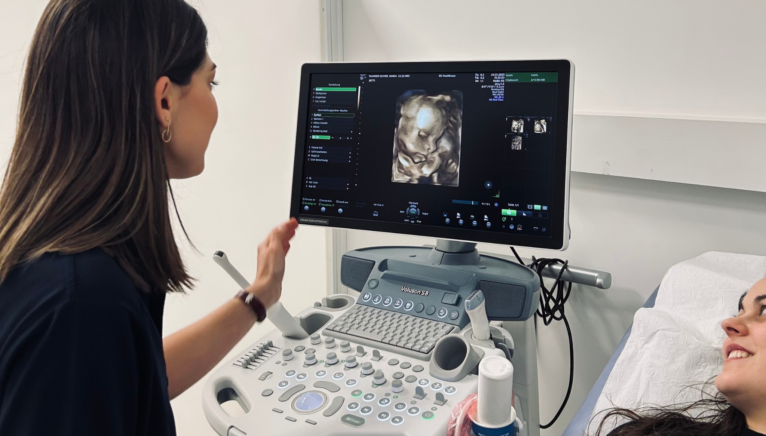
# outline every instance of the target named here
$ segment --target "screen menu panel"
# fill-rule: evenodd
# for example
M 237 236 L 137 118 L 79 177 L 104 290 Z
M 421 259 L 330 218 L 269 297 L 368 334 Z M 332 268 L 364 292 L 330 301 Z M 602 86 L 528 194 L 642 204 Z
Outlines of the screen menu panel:
M 558 84 L 558 72 L 441 73 L 357 74 L 311 74 L 299 212 L 303 216 L 347 218 L 484 231 L 511 233 L 550 238 Z

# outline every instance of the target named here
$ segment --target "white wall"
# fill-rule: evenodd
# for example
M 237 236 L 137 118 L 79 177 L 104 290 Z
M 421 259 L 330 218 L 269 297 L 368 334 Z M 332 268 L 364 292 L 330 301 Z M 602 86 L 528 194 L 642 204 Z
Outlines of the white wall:
M 198 279 L 196 289 L 187 294 L 169 297 L 166 306 L 164 331 L 166 335 L 194 321 L 233 296 L 238 286 L 210 259 L 215 250 L 224 250 L 247 278 L 253 278 L 256 268 L 256 246 L 271 228 L 288 217 L 300 70 L 301 63 L 320 61 L 318 2 L 254 2 L 242 0 L 193 1 L 200 10 L 209 28 L 209 52 L 218 66 L 219 87 L 214 91 L 219 105 L 220 117 L 207 154 L 205 172 L 199 177 L 174 184 L 183 222 L 200 253 L 195 252 L 180 238 L 186 262 L 193 275 Z M 25 58 L 34 29 L 47 1 L 4 1 L 0 3 L 0 156 L 4 165 L 11 149 L 15 132 L 17 103 Z M 297 311 L 325 295 L 325 230 L 305 226 L 299 230 L 289 255 L 282 301 L 289 310 Z M 179 435 L 213 435 L 201 409 L 201 382 L 172 402 Z M 240 351 L 273 327 L 268 322 L 254 328 L 234 350 Z
M 575 114 L 587 114 L 764 122 L 766 114 L 766 35 L 761 30 L 766 17 L 766 4 L 757 0 L 728 2 L 725 7 L 713 0 L 662 2 L 557 1 L 537 2 L 426 0 L 410 2 L 404 0 L 374 1 L 344 1 L 345 61 L 386 61 L 567 58 L 576 62 Z M 757 254 L 766 254 L 766 193 L 580 173 L 572 173 L 570 220 L 573 234 L 567 252 L 520 249 L 523 256 L 568 258 L 572 264 L 612 272 L 613 288 L 605 291 L 575 286 L 567 311 L 575 339 L 575 382 L 570 402 L 556 425 L 541 434 L 545 436 L 560 435 L 571 420 L 630 323 L 634 312 L 656 288 L 668 266 L 710 250 Z M 565 329 L 560 323 L 538 329 L 541 420 L 550 421 L 564 396 L 568 375 L 568 353 Z M 348 232 L 348 249 L 378 245 L 416 245 L 433 243 L 431 239 L 353 231 Z M 509 248 L 480 243 L 479 250 L 510 255 Z M 584 144 L 573 143 L 573 154 Z

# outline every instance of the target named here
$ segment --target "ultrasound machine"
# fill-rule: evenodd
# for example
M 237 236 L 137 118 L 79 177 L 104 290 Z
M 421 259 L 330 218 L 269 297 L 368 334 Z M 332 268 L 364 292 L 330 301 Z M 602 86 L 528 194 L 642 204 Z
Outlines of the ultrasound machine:
M 539 304 L 540 278 L 533 270 L 505 257 L 478 253 L 476 242 L 565 250 L 569 240 L 568 211 L 574 65 L 567 60 L 466 62 L 305 64 L 302 70 L 290 216 L 307 225 L 435 237 L 434 247 L 388 246 L 353 250 L 341 257 L 340 278 L 355 293 L 330 295 L 292 317 L 279 305 L 267 314 L 278 327 L 213 372 L 204 386 L 203 410 L 211 426 L 219 435 L 444 435 L 454 406 L 478 389 L 478 363 L 487 356 L 499 356 L 511 361 L 515 370 L 512 395 L 519 424 L 516 434 L 539 436 L 538 389 L 533 315 Z M 243 287 L 248 284 L 218 251 L 217 259 Z M 245 413 L 230 415 L 221 405 L 235 400 Z M 587 273 L 569 269 L 569 276 Z

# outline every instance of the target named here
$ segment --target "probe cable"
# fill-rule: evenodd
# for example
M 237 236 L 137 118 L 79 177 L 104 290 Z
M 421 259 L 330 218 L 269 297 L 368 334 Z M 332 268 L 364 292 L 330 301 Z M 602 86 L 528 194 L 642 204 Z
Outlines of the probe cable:
M 516 251 L 514 247 L 510 247 L 513 253 L 520 264 L 528 267 L 535 271 L 539 276 L 541 288 L 540 301 L 539 309 L 535 313 L 536 317 L 542 318 L 544 325 L 548 326 L 555 320 L 564 322 L 568 336 L 570 364 L 569 379 L 567 391 L 564 399 L 553 419 L 547 424 L 539 426 L 543 429 L 549 428 L 557 421 L 568 401 L 573 387 L 574 365 L 574 354 L 573 339 L 570 325 L 566 317 L 564 307 L 570 295 L 573 282 L 569 282 L 565 292 L 564 282 L 561 277 L 568 264 L 568 260 L 542 258 L 538 259 L 532 257 L 533 263 L 526 265 Z M 542 272 L 549 266 L 557 265 L 558 263 L 563 265 L 554 284 L 549 291 L 544 284 Z

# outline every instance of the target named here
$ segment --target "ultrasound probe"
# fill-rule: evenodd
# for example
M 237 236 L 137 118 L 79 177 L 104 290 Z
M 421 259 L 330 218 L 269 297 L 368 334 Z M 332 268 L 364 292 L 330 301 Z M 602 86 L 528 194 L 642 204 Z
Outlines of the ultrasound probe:
M 471 321 L 471 325 L 473 329 L 473 334 L 476 339 L 481 341 L 485 341 L 490 339 L 489 323 L 485 307 L 485 298 L 483 292 L 480 290 L 475 290 L 465 301 L 465 309 Z
M 270 307 L 266 309 L 267 317 L 286 337 L 293 339 L 303 339 L 309 336 L 299 323 L 284 307 L 278 300 Z M 224 252 L 220 251 L 216 251 L 213 256 L 213 260 L 228 273 L 231 278 L 244 290 L 250 286 L 250 282 L 231 264 Z

